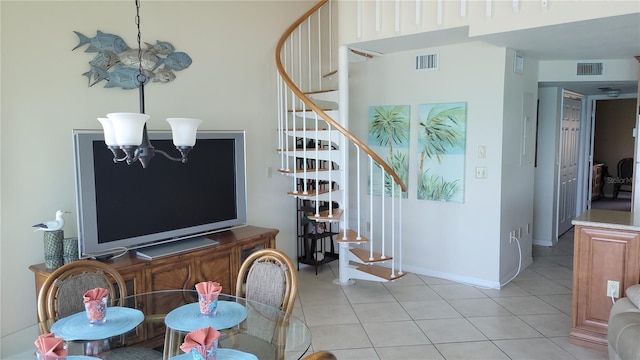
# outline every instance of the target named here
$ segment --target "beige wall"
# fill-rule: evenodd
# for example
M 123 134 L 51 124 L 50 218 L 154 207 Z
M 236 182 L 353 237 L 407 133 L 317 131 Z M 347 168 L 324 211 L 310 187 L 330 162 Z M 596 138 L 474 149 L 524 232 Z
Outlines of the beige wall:
M 613 176 L 617 176 L 617 162 L 623 158 L 633 157 L 634 147 L 635 140 L 633 136 L 633 130 L 635 126 L 634 112 L 636 104 L 636 99 L 632 98 L 630 99 L 622 99 L 600 100 L 596 103 L 595 131 L 594 138 L 594 161 L 603 162 L 608 166 L 609 173 Z M 612 194 L 613 186 L 605 181 L 605 196 L 610 197 Z
M 66 237 L 76 235 L 73 157 L 71 134 L 74 128 L 100 128 L 96 118 L 109 112 L 138 110 L 138 96 L 136 90 L 106 89 L 101 84 L 90 88 L 83 76 L 93 55 L 80 50 L 70 51 L 78 42 L 74 30 L 93 37 L 98 30 L 122 36 L 129 46 L 135 46 L 134 1 L 1 1 L 1 15 L 1 189 L 0 277 L 1 287 L 0 334 L 4 336 L 36 321 L 33 274 L 27 269 L 29 265 L 43 262 L 42 233 L 32 231 L 32 224 L 51 219 L 58 208 L 72 211 L 64 229 Z M 143 1 L 141 11 L 142 40 L 153 44 L 157 40 L 169 41 L 180 51 L 187 52 L 194 60 L 190 68 L 177 74 L 176 80 L 168 84 L 152 84 L 146 87 L 146 103 L 151 129 L 169 129 L 163 118 L 174 116 L 196 117 L 204 120 L 202 129 L 246 129 L 249 218 L 250 224 L 281 229 L 276 245 L 295 257 L 293 201 L 285 195 L 290 182 L 279 176 L 267 177 L 267 167 L 278 167 L 277 146 L 274 50 L 276 42 L 286 27 L 311 6 L 311 1 L 296 1 Z

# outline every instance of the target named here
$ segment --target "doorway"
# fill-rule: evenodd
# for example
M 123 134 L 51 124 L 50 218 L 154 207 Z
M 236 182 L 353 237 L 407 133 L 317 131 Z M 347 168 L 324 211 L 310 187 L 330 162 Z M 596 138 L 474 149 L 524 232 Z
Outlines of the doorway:
M 591 99 L 592 104 L 591 108 L 594 115 L 592 125 L 592 156 L 593 162 L 592 166 L 591 187 L 590 202 L 590 208 L 623 211 L 631 211 L 631 187 L 633 182 L 629 180 L 630 175 L 619 172 L 618 165 L 622 159 L 634 157 L 635 138 L 634 137 L 636 97 L 605 98 Z M 600 172 L 601 178 L 597 177 Z

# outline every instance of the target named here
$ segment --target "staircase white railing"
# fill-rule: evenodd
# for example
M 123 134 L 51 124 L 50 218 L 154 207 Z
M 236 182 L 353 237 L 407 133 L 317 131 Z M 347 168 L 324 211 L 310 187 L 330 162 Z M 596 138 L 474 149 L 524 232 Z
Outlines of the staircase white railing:
M 390 280 L 402 273 L 401 242 L 401 212 L 400 199 L 406 188 L 403 180 L 383 159 L 347 129 L 348 119 L 347 49 L 343 47 L 338 52 L 334 42 L 335 37 L 334 7 L 331 0 L 321 0 L 288 28 L 279 40 L 276 50 L 279 148 L 281 154 L 280 172 L 293 177 L 291 195 L 316 201 L 316 212 L 311 218 L 317 221 L 339 222 L 341 231 L 336 240 L 340 245 L 340 283 L 346 283 L 353 278 L 370 278 L 356 276 L 350 269 L 350 262 L 356 260 L 345 253 L 351 245 L 368 242 L 363 233 L 368 232 L 369 261 L 388 262 Z M 328 203 L 328 210 L 320 211 L 319 202 Z M 337 71 L 343 72 L 336 83 Z M 355 160 L 355 166 L 350 166 L 350 160 Z M 352 195 L 350 190 L 351 184 L 355 187 Z

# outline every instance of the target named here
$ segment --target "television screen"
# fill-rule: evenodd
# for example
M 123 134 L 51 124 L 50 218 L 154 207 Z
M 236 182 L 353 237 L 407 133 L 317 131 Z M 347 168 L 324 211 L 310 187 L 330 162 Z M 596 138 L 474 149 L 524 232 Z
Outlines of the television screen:
M 213 132 L 199 131 L 196 145 L 188 156 L 188 162 L 172 161 L 157 153 L 145 169 L 138 162 L 127 166 L 125 162 L 113 163 L 113 153 L 106 147 L 101 132 L 74 131 L 74 148 L 76 159 L 76 187 L 78 211 L 78 232 L 81 256 L 88 257 L 98 254 L 112 253 L 124 249 L 133 249 L 156 244 L 182 240 L 208 233 L 239 226 L 246 225 L 245 159 L 244 132 Z M 154 148 L 178 157 L 178 152 L 173 145 L 170 132 L 149 132 Z

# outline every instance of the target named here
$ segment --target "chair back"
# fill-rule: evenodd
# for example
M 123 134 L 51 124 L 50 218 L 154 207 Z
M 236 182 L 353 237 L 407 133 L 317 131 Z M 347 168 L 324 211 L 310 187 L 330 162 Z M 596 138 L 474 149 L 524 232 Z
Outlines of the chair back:
M 52 272 L 42 285 L 37 299 L 38 309 L 38 320 L 44 326 L 43 330 L 48 330 L 47 320 L 55 321 L 60 318 L 79 312 L 84 311 L 83 295 L 86 291 L 98 287 L 104 288 L 109 290 L 110 305 L 121 305 L 127 294 L 125 281 L 116 269 L 104 263 L 93 260 L 80 260 L 63 265 Z
M 249 300 L 260 302 L 279 308 L 287 314 L 291 314 L 294 306 L 297 293 L 297 275 L 294 265 L 288 256 L 280 250 L 268 248 L 253 252 L 243 263 L 239 272 L 236 284 L 236 295 L 247 298 Z
M 625 183 L 631 183 L 631 180 L 633 176 L 633 158 L 624 158 L 619 161 L 617 167 L 618 177 L 623 180 L 625 180 Z

